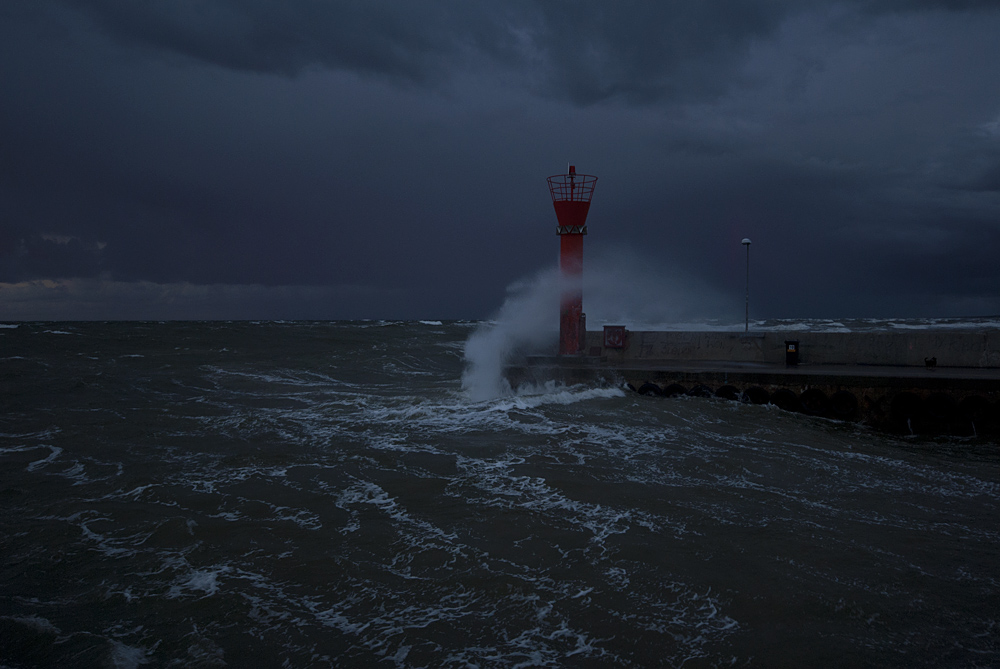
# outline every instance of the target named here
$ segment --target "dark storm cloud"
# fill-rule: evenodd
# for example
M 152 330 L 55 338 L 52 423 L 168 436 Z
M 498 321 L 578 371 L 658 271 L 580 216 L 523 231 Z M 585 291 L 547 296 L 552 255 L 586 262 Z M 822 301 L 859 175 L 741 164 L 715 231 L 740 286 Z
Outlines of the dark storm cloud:
M 287 2 L 252 0 L 209 2 L 193 0 L 165 3 L 137 3 L 126 0 L 75 0 L 65 3 L 67 8 L 86 15 L 115 39 L 145 47 L 169 51 L 228 68 L 293 75 L 310 66 L 336 67 L 418 79 L 430 76 L 435 60 L 456 49 L 467 29 L 477 33 L 490 28 L 468 10 L 469 3 L 402 3 L 383 0 L 366 0 L 359 2 L 329 2 L 318 0 Z M 479 39 L 489 39 L 489 35 L 478 34 Z
M 92 293 L 123 304 L 169 300 L 172 315 L 184 300 L 197 301 L 197 314 L 209 313 L 212 301 L 267 307 L 299 301 L 312 317 L 366 313 L 364 299 L 378 300 L 394 315 L 483 317 L 499 305 L 506 284 L 552 263 L 555 245 L 544 177 L 572 162 L 601 176 L 587 249 L 606 244 L 632 246 L 724 293 L 742 289 L 742 236 L 753 237 L 758 307 L 775 315 L 876 312 L 896 316 L 959 305 L 999 309 L 1000 272 L 991 261 L 1000 209 L 1000 94 L 991 65 L 1000 61 L 1000 9 L 986 2 L 557 2 L 239 1 L 147 3 L 123 0 L 39 0 L 0 5 L 0 113 L 4 158 L 0 163 L 0 282 L 21 282 L 22 307 L 60 281 L 59 308 Z
M 967 190 L 977 192 L 1000 192 L 1000 121 L 994 123 L 987 129 L 982 129 L 977 132 L 965 133 L 954 141 L 933 175 L 944 187 L 957 190 Z
M 791 16 L 832 5 L 801 0 L 763 0 L 735 3 L 728 0 L 710 0 L 694 3 L 607 2 L 596 0 L 537 2 L 472 3 L 457 1 L 411 3 L 392 0 L 333 1 L 225 0 L 210 3 L 194 0 L 166 3 L 138 3 L 127 0 L 61 0 L 68 12 L 79 12 L 117 40 L 140 47 L 171 52 L 226 68 L 289 75 L 318 67 L 373 73 L 420 83 L 437 82 L 464 64 L 484 56 L 526 78 L 537 92 L 565 97 L 580 105 L 613 98 L 643 104 L 662 99 L 689 99 L 722 94 L 752 41 L 766 39 Z M 843 2 L 839 6 L 873 15 L 936 11 L 959 11 L 997 8 L 990 0 L 905 0 L 882 2 Z
M 686 99 L 725 92 L 729 75 L 751 40 L 764 37 L 777 28 L 795 3 L 776 2 L 742 3 L 723 2 L 667 3 L 630 2 L 617 4 L 593 3 L 542 3 L 543 20 L 532 34 L 532 44 L 548 69 L 548 81 L 557 91 L 577 103 L 587 104 L 611 98 L 620 98 L 628 102 L 647 103 L 663 98 Z
M 641 102 L 721 93 L 726 83 L 717 76 L 733 69 L 747 44 L 774 31 L 790 12 L 802 10 L 807 4 L 774 0 L 734 3 L 720 0 L 677 4 L 638 2 L 607 3 L 602 1 L 473 3 L 459 1 L 419 3 L 372 0 L 356 2 L 232 0 L 228 2 L 135 3 L 128 0 L 76 0 L 64 3 L 67 11 L 80 13 L 116 40 L 143 48 L 167 51 L 226 68 L 291 75 L 316 66 L 372 73 L 419 82 L 435 81 L 471 60 L 484 57 L 529 78 L 537 92 L 565 97 L 583 105 L 610 98 Z

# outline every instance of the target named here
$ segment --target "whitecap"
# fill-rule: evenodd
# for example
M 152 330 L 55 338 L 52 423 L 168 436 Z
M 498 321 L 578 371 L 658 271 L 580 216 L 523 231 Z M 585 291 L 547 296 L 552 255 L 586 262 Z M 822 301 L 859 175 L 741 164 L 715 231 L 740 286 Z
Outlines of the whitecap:
M 169 598 L 177 598 L 183 596 L 186 591 L 199 591 L 204 593 L 204 596 L 211 596 L 216 594 L 219 589 L 219 575 L 230 571 L 230 567 L 226 566 L 222 566 L 214 569 L 198 570 L 192 572 L 184 582 L 171 586 L 166 596 Z
M 134 669 L 140 665 L 149 663 L 148 652 L 141 648 L 130 646 L 115 640 L 111 640 L 112 648 L 110 654 L 111 663 L 117 669 Z
M 62 447 L 48 446 L 50 453 L 46 458 L 29 463 L 25 470 L 29 471 L 34 471 L 55 460 L 63 451 Z
M 33 615 L 26 616 L 0 616 L 0 620 L 6 620 L 20 624 L 42 634 L 48 634 L 57 635 L 61 633 L 59 629 L 47 619 Z
M 554 382 L 549 382 L 541 386 L 520 386 L 516 396 L 498 401 L 497 406 L 505 410 L 533 408 L 548 404 L 566 405 L 596 399 L 618 398 L 626 396 L 622 388 L 610 387 L 597 388 L 580 386 L 561 386 Z

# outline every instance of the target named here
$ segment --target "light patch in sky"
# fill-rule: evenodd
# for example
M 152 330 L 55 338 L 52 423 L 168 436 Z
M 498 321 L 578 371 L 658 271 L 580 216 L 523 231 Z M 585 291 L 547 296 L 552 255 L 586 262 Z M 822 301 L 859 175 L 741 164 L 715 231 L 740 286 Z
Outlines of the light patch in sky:
M 407 297 L 401 290 L 358 285 L 312 286 L 273 286 L 226 284 L 158 283 L 145 281 L 127 282 L 102 279 L 40 279 L 15 283 L 0 283 L 0 319 L 9 321 L 82 320 L 314 320 L 366 318 L 368 314 L 379 313 L 385 304 L 405 304 Z
M 43 240 L 62 245 L 68 245 L 75 241 L 83 248 L 89 250 L 103 250 L 107 247 L 107 243 L 102 241 L 91 243 L 83 242 L 79 237 L 68 235 L 64 235 L 48 233 L 44 233 L 40 235 Z

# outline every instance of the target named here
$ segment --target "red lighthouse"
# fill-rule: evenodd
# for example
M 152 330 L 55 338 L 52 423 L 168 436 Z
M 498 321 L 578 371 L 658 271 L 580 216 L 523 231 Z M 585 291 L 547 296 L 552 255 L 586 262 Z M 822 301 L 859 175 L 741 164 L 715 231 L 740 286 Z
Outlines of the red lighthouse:
M 558 221 L 557 233 L 560 238 L 560 268 L 562 283 L 560 311 L 559 355 L 574 355 L 582 352 L 585 333 L 585 319 L 582 308 L 583 235 L 587 234 L 586 221 L 594 188 L 597 180 L 596 176 L 577 174 L 574 166 L 570 166 L 568 174 L 548 176 L 548 183 Z

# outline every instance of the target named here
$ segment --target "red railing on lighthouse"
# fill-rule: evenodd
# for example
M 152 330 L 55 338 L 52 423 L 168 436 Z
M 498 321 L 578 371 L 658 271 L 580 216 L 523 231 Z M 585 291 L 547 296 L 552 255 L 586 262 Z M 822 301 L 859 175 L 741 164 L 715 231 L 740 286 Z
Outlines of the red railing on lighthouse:
M 597 177 L 590 175 L 577 174 L 574 166 L 570 166 L 568 174 L 548 176 L 548 183 L 558 221 L 557 233 L 560 237 L 560 269 L 562 284 L 560 307 L 559 355 L 576 355 L 583 351 L 586 328 L 582 300 L 583 235 L 587 234 L 586 221 Z

